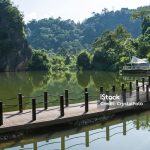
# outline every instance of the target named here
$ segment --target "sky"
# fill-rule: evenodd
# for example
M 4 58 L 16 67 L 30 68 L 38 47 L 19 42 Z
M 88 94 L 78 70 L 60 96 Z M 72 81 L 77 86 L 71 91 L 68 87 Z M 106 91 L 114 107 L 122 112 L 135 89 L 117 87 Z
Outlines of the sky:
M 92 16 L 92 12 L 101 13 L 102 9 L 106 8 L 109 10 L 119 10 L 122 8 L 127 8 L 131 9 L 136 8 L 142 6 L 150 5 L 150 0 L 11 0 L 18 8 L 24 15 L 24 20 L 26 23 L 31 20 L 33 19 L 37 19 L 38 20 L 43 18 L 47 18 L 51 17 L 56 18 L 60 17 L 64 20 L 71 19 L 75 21 L 76 22 L 80 21 L 81 22 L 85 19 L 91 16 Z

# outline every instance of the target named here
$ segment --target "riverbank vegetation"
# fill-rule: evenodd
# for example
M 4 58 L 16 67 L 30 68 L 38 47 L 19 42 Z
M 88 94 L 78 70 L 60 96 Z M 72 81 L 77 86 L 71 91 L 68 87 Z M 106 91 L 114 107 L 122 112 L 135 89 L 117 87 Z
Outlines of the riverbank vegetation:
M 71 20 L 62 20 L 60 17 L 55 19 L 53 18 L 38 20 L 33 20 L 25 25 L 23 21 L 23 16 L 13 4 L 8 0 L 0 0 L 0 24 L 1 22 L 0 31 L 0 63 L 1 61 L 0 71 L 32 70 L 50 70 L 54 71 L 59 70 L 74 70 L 78 69 L 87 70 L 103 70 L 116 71 L 121 69 L 131 58 L 133 55 L 143 58 L 148 57 L 150 59 L 150 11 L 150 6 L 142 7 L 132 10 L 124 8 L 119 11 L 109 11 L 105 8 L 100 14 L 93 12 L 93 16 L 84 20 L 85 21 L 76 23 Z

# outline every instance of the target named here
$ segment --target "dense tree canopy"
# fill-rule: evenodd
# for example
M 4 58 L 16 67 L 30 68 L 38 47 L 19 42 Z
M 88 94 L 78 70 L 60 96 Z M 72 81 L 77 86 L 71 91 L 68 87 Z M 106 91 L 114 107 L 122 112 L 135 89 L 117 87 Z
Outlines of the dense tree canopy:
M 28 70 L 32 71 L 43 70 L 48 71 L 50 68 L 49 60 L 47 54 L 43 52 L 40 50 L 33 50 L 32 57 L 30 61 L 28 66 Z
M 109 30 L 114 30 L 117 26 L 122 24 L 126 29 L 126 30 L 132 34 L 132 36 L 137 37 L 141 32 L 140 28 L 141 20 L 134 20 L 134 22 L 131 18 L 131 15 L 133 10 L 130 10 L 125 8 L 118 11 L 109 11 L 105 9 L 101 14 L 95 13 L 93 13 L 93 16 L 87 19 L 81 23 L 75 23 L 74 21 L 70 20 L 61 20 L 61 18 L 53 19 L 55 18 L 43 19 L 38 21 L 34 20 L 28 23 L 27 26 L 28 40 L 32 47 L 45 49 L 51 53 L 56 53 L 62 55 L 66 55 L 67 53 L 71 53 L 75 54 L 79 52 L 81 50 L 86 48 L 90 49 L 92 44 L 98 36 L 99 37 L 104 31 Z
M 23 17 L 21 13 L 19 12 L 17 8 L 13 6 L 9 0 L 0 0 L 0 65 L 0 71 L 10 71 L 21 70 L 25 68 L 26 66 L 25 64 L 30 57 L 31 55 L 31 50 L 28 46 L 27 42 L 25 38 L 24 29 Z
M 135 47 L 133 43 L 134 43 L 133 39 L 132 39 L 130 34 L 122 27 L 124 26 L 118 26 L 114 31 L 110 31 L 104 32 L 101 37 L 97 39 L 93 45 L 93 49 L 95 52 L 92 63 L 92 68 L 96 69 L 105 70 L 117 70 L 125 64 L 130 59 L 130 55 L 135 55 L 136 53 Z
M 93 13 L 93 16 L 85 20 L 81 23 L 76 23 L 71 20 L 63 20 L 60 18 L 55 19 L 53 18 L 38 20 L 33 20 L 25 26 L 23 20 L 23 16 L 13 4 L 8 0 L 0 0 L 0 67 L 0 71 L 11 71 L 28 69 L 29 70 L 49 70 L 50 68 L 53 70 L 65 70 L 69 68 L 76 68 L 85 70 L 88 69 L 108 70 L 115 71 L 123 68 L 121 67 L 130 60 L 131 56 L 136 55 L 142 58 L 148 57 L 150 61 L 150 17 L 149 13 L 150 7 L 142 7 L 135 10 L 131 10 L 124 8 L 119 11 L 109 11 L 105 8 L 101 14 Z M 32 50 L 28 45 L 28 41 L 32 47 Z M 131 17 L 135 19 L 137 20 L 132 20 Z M 27 36 L 24 35 L 26 31 Z
M 81 32 L 79 29 L 77 24 L 70 20 L 62 21 L 61 18 L 53 19 L 54 18 L 51 18 L 47 19 L 43 19 L 39 21 L 34 20 L 27 24 L 28 40 L 33 47 L 36 48 L 43 48 L 49 51 L 50 52 L 58 53 L 59 54 L 66 55 L 67 52 L 71 53 L 75 53 L 78 49 L 78 51 L 83 48 L 83 47 L 80 42 L 81 38 L 80 36 Z
M 91 64 L 90 65 L 92 69 L 101 70 L 108 70 L 112 71 L 121 70 L 124 65 L 128 62 L 130 61 L 132 56 L 137 56 L 141 58 L 146 58 L 147 56 L 150 61 L 150 20 L 149 9 L 148 11 L 146 10 L 150 7 L 146 7 L 144 10 L 143 6 L 142 8 L 139 8 L 133 13 L 132 17 L 139 18 L 141 19 L 141 28 L 142 34 L 136 38 L 131 35 L 127 30 L 126 28 L 121 25 L 117 26 L 117 27 L 113 32 L 112 30 L 103 32 L 100 37 L 96 38 L 95 42 L 93 42 L 92 51 L 90 55 L 91 60 Z M 78 61 L 77 64 L 78 66 Z
M 90 69 L 90 61 L 88 52 L 85 50 L 83 51 L 79 54 L 79 55 L 77 59 L 77 66 L 79 70 L 80 68 L 84 70 Z
M 142 31 L 142 33 L 137 39 L 136 46 L 137 50 L 137 54 L 138 56 L 143 58 L 144 57 L 148 57 L 150 61 L 150 7 L 148 6 L 144 7 L 141 7 L 136 10 L 133 14 L 134 15 L 132 15 L 134 19 L 140 18 L 142 21 L 141 27 Z
M 147 30 L 149 26 L 150 28 L 150 16 L 147 16 L 146 18 L 145 16 L 142 24 L 142 34 L 146 34 L 145 33 Z

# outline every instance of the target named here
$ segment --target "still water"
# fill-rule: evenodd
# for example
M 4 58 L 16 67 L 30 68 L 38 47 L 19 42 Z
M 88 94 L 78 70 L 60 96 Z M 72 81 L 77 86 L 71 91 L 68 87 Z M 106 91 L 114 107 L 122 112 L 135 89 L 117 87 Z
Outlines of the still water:
M 84 96 L 83 95 L 82 91 L 83 91 L 85 87 L 88 87 L 89 93 L 90 95 L 95 96 L 99 95 L 99 90 L 100 86 L 103 86 L 105 90 L 110 90 L 112 89 L 112 85 L 115 85 L 117 90 L 121 89 L 121 83 L 125 83 L 128 88 L 128 85 L 129 81 L 133 81 L 137 79 L 141 80 L 142 75 L 138 76 L 132 75 L 120 75 L 119 73 L 103 72 L 57 72 L 53 73 L 41 72 L 20 72 L 18 73 L 0 73 L 0 99 L 5 105 L 5 111 L 10 111 L 19 109 L 18 108 L 18 101 L 17 97 L 18 93 L 22 93 L 24 97 L 23 101 L 24 103 L 24 109 L 26 109 L 30 108 L 31 104 L 31 97 L 38 96 L 37 99 L 38 103 L 38 107 L 44 107 L 42 106 L 43 98 L 43 93 L 44 91 L 48 91 L 49 95 L 49 106 L 54 105 L 58 105 L 59 99 L 58 101 L 59 97 L 60 94 L 64 94 L 64 90 L 67 89 L 69 90 L 69 95 L 70 99 L 74 99 L 69 103 L 74 103 L 79 102 L 84 100 L 79 98 Z
M 0 149 L 3 150 L 98 150 L 102 149 L 107 150 L 126 150 L 130 149 L 135 150 L 147 150 L 149 149 L 150 137 L 150 111 L 148 112 L 144 112 L 140 114 L 135 114 L 127 117 L 115 119 L 104 124 L 98 124 L 75 128 L 61 131 L 56 131 L 49 133 L 49 132 L 43 135 L 31 137 L 26 138 L 18 141 L 14 141 L 2 144 L 0 144 Z

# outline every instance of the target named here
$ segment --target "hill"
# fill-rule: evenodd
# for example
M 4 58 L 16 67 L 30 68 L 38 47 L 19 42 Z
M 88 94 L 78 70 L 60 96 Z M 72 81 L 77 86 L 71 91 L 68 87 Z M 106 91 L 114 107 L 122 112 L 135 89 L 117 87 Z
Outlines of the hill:
M 141 21 L 140 19 L 132 21 L 131 17 L 133 10 L 130 10 L 126 8 L 123 8 L 119 11 L 109 11 L 106 9 L 103 10 L 101 14 L 95 13 L 93 13 L 93 16 L 85 20 L 81 23 L 75 23 L 74 21 L 70 20 L 63 20 L 60 18 L 55 19 L 53 18 L 38 20 L 40 21 L 34 20 L 32 21 L 27 24 L 27 30 L 28 36 L 27 38 L 32 47 L 36 48 L 45 49 L 51 52 L 65 55 L 67 53 L 76 53 L 85 48 L 90 48 L 90 45 L 94 42 L 96 38 L 100 36 L 104 31 L 109 30 L 113 30 L 119 25 L 123 25 L 127 31 L 131 33 L 133 37 L 136 37 L 140 35 L 141 31 Z

